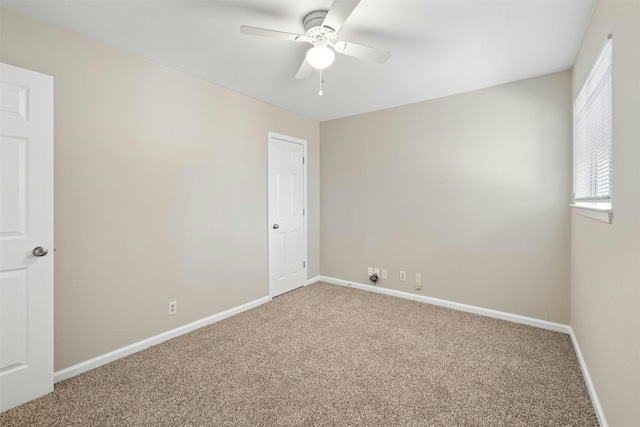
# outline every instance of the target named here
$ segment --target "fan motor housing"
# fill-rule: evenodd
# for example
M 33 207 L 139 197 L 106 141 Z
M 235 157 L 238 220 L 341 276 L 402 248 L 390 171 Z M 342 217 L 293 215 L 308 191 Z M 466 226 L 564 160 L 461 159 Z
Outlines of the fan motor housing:
M 323 37 L 331 41 L 336 38 L 336 34 L 335 30 L 327 26 L 322 26 L 328 11 L 315 11 L 306 15 L 303 20 L 304 27 L 306 36 L 311 39 L 314 40 L 320 37 Z
M 303 23 L 305 31 L 309 31 L 311 29 L 315 27 L 320 27 L 322 24 L 328 12 L 329 11 L 315 11 L 306 15 L 303 19 Z

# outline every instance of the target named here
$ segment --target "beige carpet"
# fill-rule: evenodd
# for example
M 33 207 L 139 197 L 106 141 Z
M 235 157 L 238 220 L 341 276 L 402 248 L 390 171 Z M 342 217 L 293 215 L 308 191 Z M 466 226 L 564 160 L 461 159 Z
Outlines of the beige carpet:
M 563 334 L 448 309 L 349 288 L 319 283 L 286 294 L 264 305 L 57 384 L 51 394 L 0 415 L 0 426 L 17 426 L 348 426 L 598 426 L 569 336 Z

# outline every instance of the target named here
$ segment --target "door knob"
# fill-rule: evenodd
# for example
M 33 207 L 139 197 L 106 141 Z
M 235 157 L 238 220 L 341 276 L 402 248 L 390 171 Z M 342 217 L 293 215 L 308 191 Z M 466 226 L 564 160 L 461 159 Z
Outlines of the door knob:
M 41 246 L 37 246 L 39 247 L 34 248 L 32 252 L 34 256 L 38 257 L 42 257 L 47 255 L 48 251 L 47 249 Z
M 279 225 L 277 224 L 273 224 L 273 229 L 278 229 L 279 227 Z

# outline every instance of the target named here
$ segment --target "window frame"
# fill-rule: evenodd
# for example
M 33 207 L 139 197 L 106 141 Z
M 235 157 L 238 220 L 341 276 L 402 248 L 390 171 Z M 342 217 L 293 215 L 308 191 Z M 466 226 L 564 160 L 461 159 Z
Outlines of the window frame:
M 613 173 L 612 159 L 613 155 L 613 54 L 612 34 L 609 34 L 590 72 L 573 104 L 574 108 L 573 135 L 573 202 L 571 206 L 579 209 L 576 213 L 611 223 L 612 217 Z M 600 121 L 602 125 L 594 130 L 587 119 L 595 112 L 597 116 L 596 121 Z M 607 193 L 602 195 L 598 193 L 603 186 Z M 585 132 L 587 137 L 579 139 Z M 575 197 L 579 191 L 583 195 Z M 578 152 L 582 158 L 578 160 Z M 601 175 L 603 168 L 606 173 Z M 585 196 L 585 190 L 590 194 Z M 601 96 L 605 99 L 598 101 Z

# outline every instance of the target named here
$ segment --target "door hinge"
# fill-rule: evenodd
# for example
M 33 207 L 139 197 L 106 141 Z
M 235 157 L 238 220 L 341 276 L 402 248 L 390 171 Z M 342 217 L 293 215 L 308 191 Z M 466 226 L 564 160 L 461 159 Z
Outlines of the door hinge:
M 306 268 L 306 261 L 303 261 L 303 268 Z

